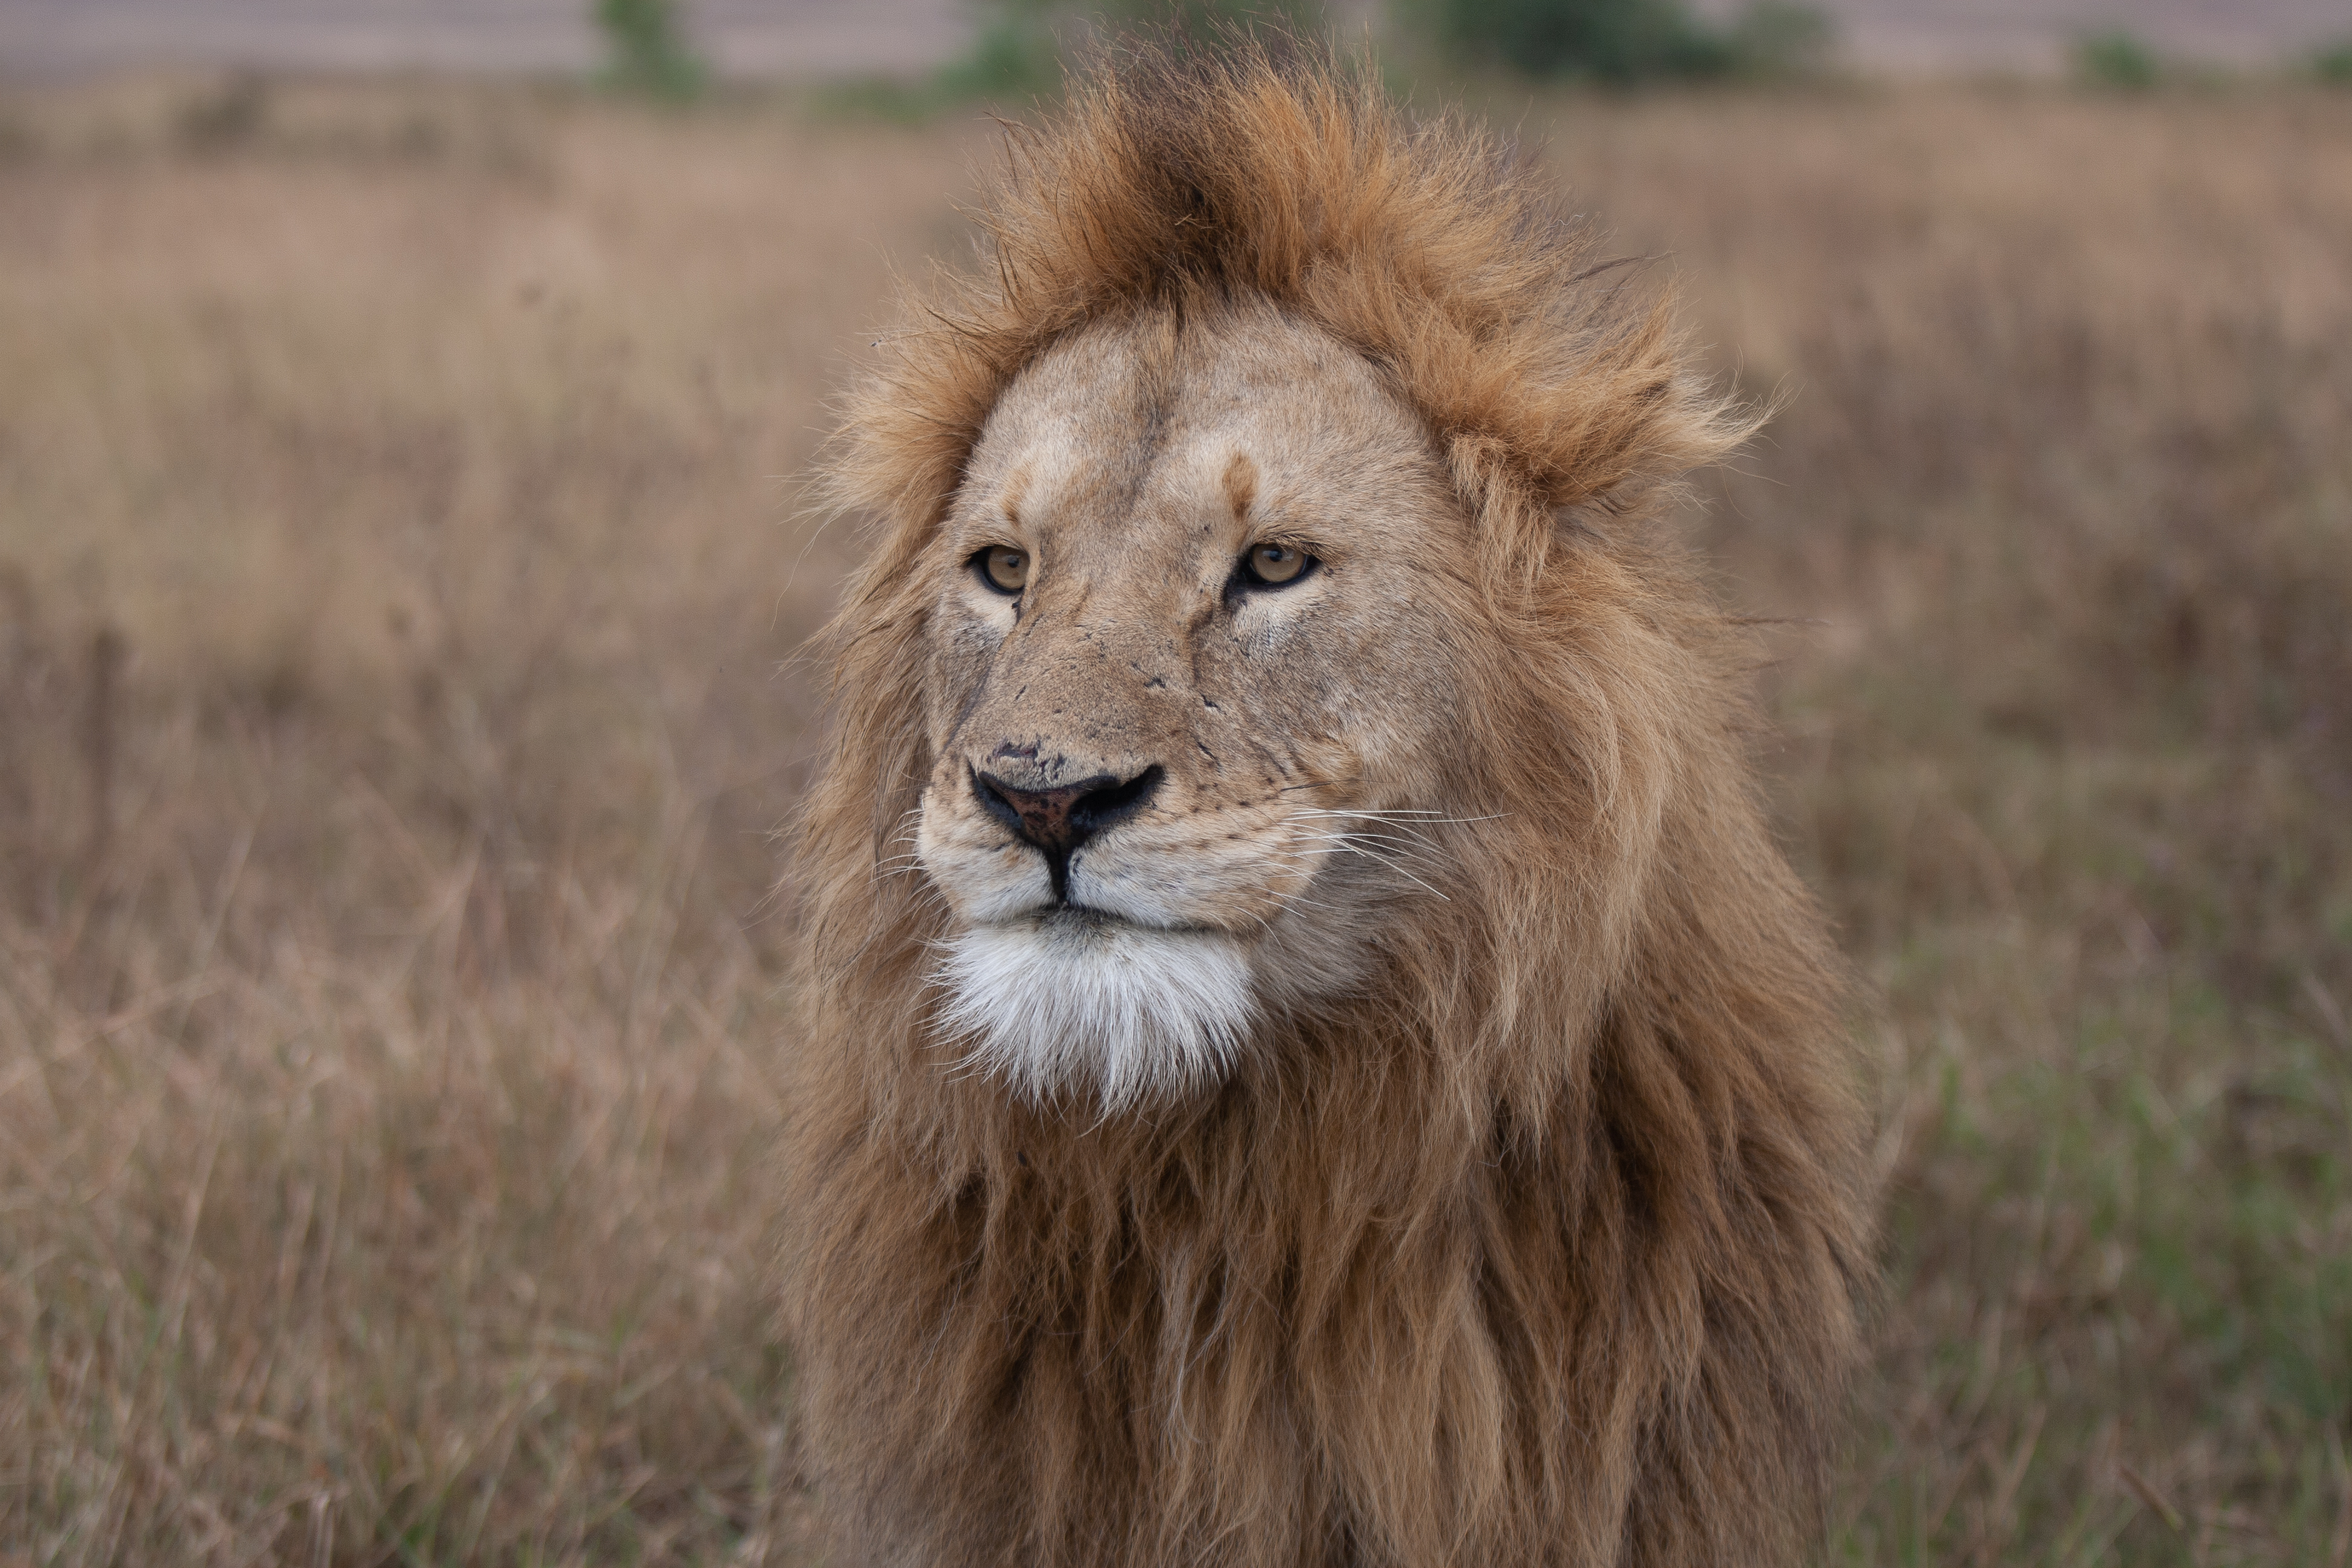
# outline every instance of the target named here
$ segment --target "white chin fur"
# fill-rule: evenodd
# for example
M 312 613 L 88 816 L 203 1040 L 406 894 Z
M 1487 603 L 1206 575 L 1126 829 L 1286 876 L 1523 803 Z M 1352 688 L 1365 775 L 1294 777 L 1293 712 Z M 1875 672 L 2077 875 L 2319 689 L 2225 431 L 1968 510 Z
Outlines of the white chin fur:
M 1105 1111 L 1205 1086 L 1224 1078 L 1255 1016 L 1247 957 L 1239 943 L 1222 933 L 1148 929 L 1123 922 L 1064 915 L 1041 921 L 975 927 L 948 942 L 935 979 L 949 992 L 942 1021 L 950 1034 L 971 1040 L 969 1064 L 1008 1081 L 1019 1093 L 1042 1101 L 1062 1089 L 1095 1089 Z

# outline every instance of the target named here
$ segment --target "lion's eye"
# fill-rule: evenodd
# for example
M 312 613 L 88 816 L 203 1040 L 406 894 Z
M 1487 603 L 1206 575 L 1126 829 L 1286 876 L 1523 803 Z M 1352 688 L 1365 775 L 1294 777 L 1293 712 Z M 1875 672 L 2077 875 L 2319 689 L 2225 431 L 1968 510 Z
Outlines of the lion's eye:
M 1248 580 L 1257 584 L 1270 586 L 1285 585 L 1300 578 L 1316 561 L 1297 547 L 1273 542 L 1262 542 L 1251 547 L 1244 557 L 1244 572 Z
M 1007 595 L 1018 595 L 1025 586 L 1029 573 L 1029 559 L 1025 552 L 1008 546 L 990 546 L 978 552 L 973 561 L 984 581 L 993 588 Z

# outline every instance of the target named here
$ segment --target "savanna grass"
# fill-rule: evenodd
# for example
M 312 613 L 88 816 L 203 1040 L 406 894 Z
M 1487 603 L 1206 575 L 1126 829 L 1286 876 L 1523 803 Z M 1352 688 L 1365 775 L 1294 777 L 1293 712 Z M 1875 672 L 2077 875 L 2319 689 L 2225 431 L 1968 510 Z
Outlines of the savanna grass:
M 795 522 L 791 486 L 891 258 L 948 250 L 973 132 L 822 128 L 777 105 L 730 99 L 685 115 L 527 89 L 156 83 L 16 95 L 0 103 L 0 1562 L 807 1562 L 811 1510 L 793 1470 L 790 1362 L 761 1302 L 762 1175 L 791 912 L 769 842 L 813 751 L 811 677 L 780 666 L 823 612 L 844 546 Z M 1772 763 L 1790 837 L 1878 993 L 1889 1276 L 1830 1555 L 1835 1563 L 2333 1563 L 2352 1552 L 2352 100 L 2326 91 L 2171 94 L 1930 91 L 1559 100 L 1527 117 L 1551 167 L 1677 284 L 1727 365 L 1788 409 L 1688 522 L 1774 635 Z

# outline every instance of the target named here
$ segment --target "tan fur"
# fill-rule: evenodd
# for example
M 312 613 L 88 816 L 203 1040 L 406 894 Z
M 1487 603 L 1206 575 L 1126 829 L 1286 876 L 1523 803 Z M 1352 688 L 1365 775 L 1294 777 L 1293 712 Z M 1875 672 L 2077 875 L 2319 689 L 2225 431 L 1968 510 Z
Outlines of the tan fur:
M 1243 54 L 1221 65 L 1139 57 L 1084 84 L 1055 131 L 1020 140 L 984 267 L 923 300 L 849 408 L 833 470 L 842 501 L 878 517 L 879 540 L 833 631 L 840 727 L 806 817 L 796 878 L 810 935 L 782 1165 L 782 1298 L 814 1462 L 846 1562 L 900 1564 L 1748 1564 L 1790 1561 L 1814 1530 L 1868 1249 L 1860 1137 L 1832 950 L 1751 798 L 1739 642 L 1649 522 L 1664 484 L 1745 434 L 1686 367 L 1663 305 L 1631 300 L 1536 178 L 1458 125 L 1412 129 L 1338 68 Z M 1029 1091 L 969 1065 L 970 1043 L 942 1026 L 937 946 L 975 923 L 1036 919 L 1037 858 L 972 805 L 971 769 L 997 764 L 1035 787 L 1162 766 L 1150 809 L 1082 852 L 1088 889 L 1166 908 L 1119 928 L 1141 942 L 1211 940 L 1247 954 L 1262 1012 L 1230 1063 L 1108 1106 L 1081 1079 Z M 1278 594 L 1229 589 L 1236 553 L 1261 540 L 1307 545 L 1326 565 Z M 997 542 L 1030 551 L 1034 575 L 1017 604 L 992 595 L 965 563 Z M 1314 855 L 1312 824 L 1360 820 L 1384 836 Z

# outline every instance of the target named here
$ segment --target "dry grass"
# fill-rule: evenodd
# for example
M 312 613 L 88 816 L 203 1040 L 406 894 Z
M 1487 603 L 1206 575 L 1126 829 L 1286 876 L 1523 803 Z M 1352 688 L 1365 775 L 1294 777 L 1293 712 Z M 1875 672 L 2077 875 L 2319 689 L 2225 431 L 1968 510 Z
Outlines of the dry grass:
M 667 119 L 531 91 L 348 86 L 248 96 L 170 83 L 0 100 L 0 1524 L 1 1563 L 804 1561 L 785 1355 L 762 1325 L 760 1174 L 785 934 L 763 898 L 812 721 L 805 676 L 772 672 L 823 607 L 840 558 L 787 521 L 824 388 L 876 307 L 883 258 L 942 249 L 973 132 L 822 127 L 761 105 Z M 1538 112 L 1554 163 L 1640 247 L 1668 249 L 1708 335 L 1800 395 L 1698 527 L 1745 604 L 1796 618 L 1771 673 L 1790 833 L 1886 1000 L 1890 1284 L 1833 1556 L 1840 1563 L 2332 1563 L 2352 1548 L 2352 99 L 2161 96 L 2132 101 L 1931 93 L 1578 102 Z
M 1776 674 L 1790 820 L 1853 952 L 1885 992 L 1894 1075 L 1890 1283 L 1877 1386 L 1854 1467 L 1843 1556 L 1857 1562 L 2343 1563 L 2352 1541 L 2352 100 L 2176 99 L 2133 106 L 2038 98 L 1727 105 L 1704 117 L 1658 108 L 1570 121 L 1561 160 L 1612 211 L 1673 245 L 1719 341 L 1748 347 L 1750 374 L 1792 376 L 1801 397 L 1711 517 L 1713 542 L 1751 604 L 1828 620 Z

